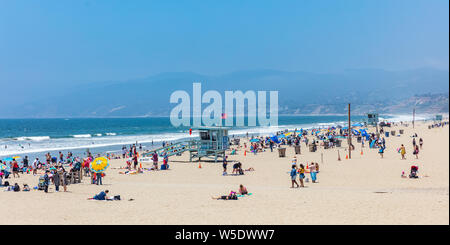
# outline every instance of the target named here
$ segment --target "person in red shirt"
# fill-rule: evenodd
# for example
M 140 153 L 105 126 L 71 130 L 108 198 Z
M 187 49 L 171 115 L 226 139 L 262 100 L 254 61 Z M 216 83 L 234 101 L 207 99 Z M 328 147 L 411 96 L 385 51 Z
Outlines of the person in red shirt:
M 19 167 L 17 161 L 14 159 L 12 163 L 13 175 L 14 179 L 16 174 L 17 174 L 17 175 L 20 179 L 19 172 Z

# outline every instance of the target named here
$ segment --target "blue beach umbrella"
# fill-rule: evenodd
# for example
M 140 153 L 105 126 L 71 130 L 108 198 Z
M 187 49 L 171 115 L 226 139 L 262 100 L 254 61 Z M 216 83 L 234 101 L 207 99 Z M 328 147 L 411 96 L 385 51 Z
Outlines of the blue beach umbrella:
M 3 161 L 13 161 L 14 159 L 10 157 L 6 158 L 4 158 Z
M 259 142 L 259 140 L 257 139 L 254 139 L 250 140 L 250 142 Z

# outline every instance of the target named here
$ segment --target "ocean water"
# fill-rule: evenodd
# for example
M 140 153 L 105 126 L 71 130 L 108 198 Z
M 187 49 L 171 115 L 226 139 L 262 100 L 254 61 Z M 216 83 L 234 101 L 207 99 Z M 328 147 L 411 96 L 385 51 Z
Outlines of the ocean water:
M 43 158 L 45 153 L 49 152 L 55 155 L 60 151 L 66 154 L 69 150 L 76 155 L 83 156 L 88 148 L 93 153 L 120 152 L 123 145 L 129 145 L 137 142 L 147 149 L 156 148 L 164 141 L 172 142 L 196 136 L 195 129 L 191 137 L 187 126 L 176 128 L 172 126 L 168 117 L 160 117 L 158 118 L 97 118 L 75 119 L 0 119 L 0 159 L 11 156 L 27 156 L 32 159 L 36 157 Z M 341 125 L 347 125 L 347 116 L 279 116 L 278 126 L 264 127 L 259 126 L 253 127 L 232 127 L 229 135 L 244 135 L 248 132 L 251 135 L 268 134 L 287 129 L 314 128 Z M 408 118 L 392 116 L 379 116 L 390 121 L 408 120 Z M 360 122 L 364 121 L 364 116 L 352 116 L 352 122 Z

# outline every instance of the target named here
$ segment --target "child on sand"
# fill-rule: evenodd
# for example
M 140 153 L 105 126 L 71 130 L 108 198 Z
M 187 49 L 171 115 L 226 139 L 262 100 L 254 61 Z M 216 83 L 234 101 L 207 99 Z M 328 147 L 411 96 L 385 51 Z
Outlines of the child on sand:
M 406 152 L 406 150 L 403 144 L 402 144 L 400 148 L 400 153 L 402 157 L 402 160 L 406 160 L 405 156 Z

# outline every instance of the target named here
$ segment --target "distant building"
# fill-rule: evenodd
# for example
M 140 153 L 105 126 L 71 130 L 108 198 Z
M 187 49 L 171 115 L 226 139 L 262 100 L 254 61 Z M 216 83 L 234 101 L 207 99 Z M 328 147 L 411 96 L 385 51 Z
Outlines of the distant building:
M 442 121 L 443 117 L 442 115 L 436 115 L 435 118 L 436 121 Z

